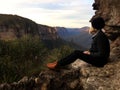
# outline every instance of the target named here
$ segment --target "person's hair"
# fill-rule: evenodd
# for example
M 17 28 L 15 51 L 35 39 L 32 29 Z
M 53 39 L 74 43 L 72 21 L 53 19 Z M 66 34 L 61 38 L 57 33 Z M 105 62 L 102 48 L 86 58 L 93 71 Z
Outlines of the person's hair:
M 102 30 L 100 29 L 104 28 L 105 24 L 105 22 L 103 18 L 102 17 L 99 17 L 95 18 L 91 21 L 92 27 L 98 30 Z
M 92 27 L 89 29 L 89 34 L 90 34 L 94 35 L 98 30 Z

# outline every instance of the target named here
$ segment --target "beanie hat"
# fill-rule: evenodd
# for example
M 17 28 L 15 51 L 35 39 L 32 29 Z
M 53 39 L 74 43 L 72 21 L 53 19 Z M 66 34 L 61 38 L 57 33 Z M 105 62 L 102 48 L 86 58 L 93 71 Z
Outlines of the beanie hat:
M 104 29 L 105 23 L 102 17 L 98 17 L 96 18 L 95 18 L 91 21 L 92 27 L 98 30 L 102 29 L 103 27 Z

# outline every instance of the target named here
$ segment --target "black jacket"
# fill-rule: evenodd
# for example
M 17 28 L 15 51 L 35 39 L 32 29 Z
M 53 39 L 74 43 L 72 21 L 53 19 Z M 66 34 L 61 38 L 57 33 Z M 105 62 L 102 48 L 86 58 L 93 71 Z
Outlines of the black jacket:
M 109 57 L 110 51 L 110 46 L 109 41 L 106 35 L 100 30 L 101 31 L 97 31 L 99 32 L 92 38 L 93 40 L 93 42 L 92 42 L 90 50 L 91 54 L 89 55 L 92 55 L 94 57 L 107 59 Z

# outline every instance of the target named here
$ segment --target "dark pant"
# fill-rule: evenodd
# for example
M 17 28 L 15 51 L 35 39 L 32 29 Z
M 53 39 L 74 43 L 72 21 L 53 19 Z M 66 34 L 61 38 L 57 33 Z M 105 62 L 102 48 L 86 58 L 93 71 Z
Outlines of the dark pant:
M 98 67 L 102 67 L 107 63 L 107 59 L 102 58 L 98 57 L 100 58 L 96 57 L 94 57 L 90 55 L 84 54 L 83 51 L 77 50 L 75 50 L 75 51 L 66 57 L 58 61 L 58 65 L 60 66 L 64 66 L 69 64 L 73 62 L 77 59 L 80 59 L 88 63 L 93 65 L 94 66 Z

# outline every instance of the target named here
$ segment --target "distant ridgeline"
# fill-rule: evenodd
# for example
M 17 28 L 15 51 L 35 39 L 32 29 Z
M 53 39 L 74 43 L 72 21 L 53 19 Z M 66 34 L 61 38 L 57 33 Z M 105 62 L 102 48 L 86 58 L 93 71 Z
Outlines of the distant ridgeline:
M 82 50 L 90 48 L 92 38 L 90 34 L 88 33 L 89 27 L 85 26 L 86 27 L 78 28 L 68 28 L 60 27 L 56 27 L 58 34 L 60 37 L 61 38 L 64 40 L 74 43 L 82 47 L 83 48 L 79 48 L 79 49 L 83 49 Z
M 58 35 L 56 34 L 56 30 L 52 27 L 47 26 L 43 25 L 39 25 L 33 21 L 29 19 L 21 17 L 16 15 L 12 15 L 0 14 L 0 39 L 5 40 L 11 40 L 22 37 L 23 36 L 28 35 L 28 34 L 33 36 L 37 36 L 36 35 L 40 37 L 40 38 L 44 40 L 46 39 L 50 39 L 48 40 L 53 39 L 58 39 Z

